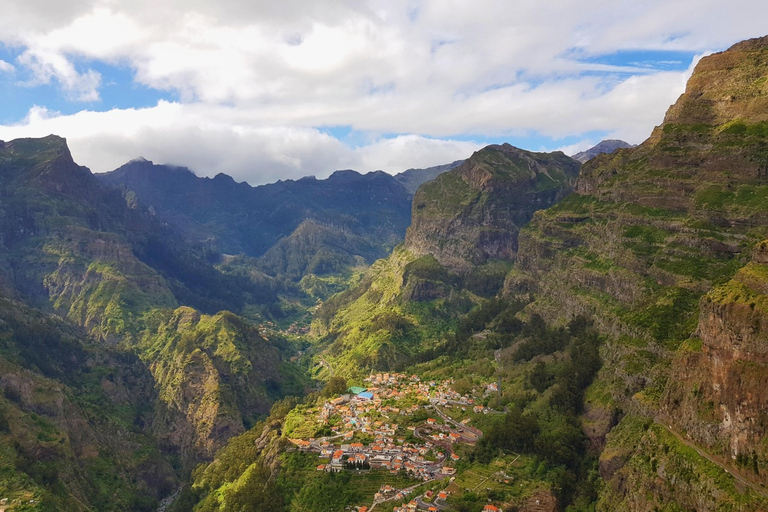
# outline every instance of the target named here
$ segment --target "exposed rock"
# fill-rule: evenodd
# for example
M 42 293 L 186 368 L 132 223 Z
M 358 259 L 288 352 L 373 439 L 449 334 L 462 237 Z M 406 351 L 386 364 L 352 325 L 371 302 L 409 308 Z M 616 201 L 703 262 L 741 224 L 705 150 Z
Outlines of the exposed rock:
M 412 222 L 406 236 L 406 246 L 418 256 L 432 254 L 440 264 L 455 272 L 466 273 L 473 267 L 495 259 L 514 259 L 517 249 L 517 235 L 520 228 L 529 221 L 534 211 L 547 207 L 555 203 L 570 191 L 579 168 L 578 163 L 561 153 L 531 153 L 506 144 L 499 146 L 490 146 L 479 151 L 457 168 L 439 176 L 433 181 L 422 185 L 416 193 L 413 201 Z
M 751 479 L 768 481 L 768 453 L 764 441 L 768 435 L 768 388 L 765 384 L 768 376 L 768 265 L 764 263 L 766 242 L 762 242 L 754 253 L 753 262 L 742 269 L 731 282 L 714 289 L 701 301 L 701 310 L 696 338 L 684 346 L 674 361 L 672 374 L 664 401 L 664 411 L 673 423 L 690 435 L 693 440 L 720 456 L 726 461 L 736 462 Z
M 762 240 L 768 237 L 768 203 L 765 199 L 768 174 L 768 43 L 768 37 L 737 44 L 727 51 L 701 59 L 684 93 L 669 110 L 662 125 L 641 146 L 595 157 L 583 165 L 574 192 L 553 208 L 537 212 L 520 234 L 515 270 L 507 277 L 503 294 L 508 297 L 534 297 L 526 312 L 540 312 L 547 320 L 565 322 L 578 313 L 590 316 L 608 339 L 601 352 L 604 362 L 597 384 L 607 390 L 604 401 L 636 414 L 653 416 L 663 405 L 674 427 L 717 456 L 729 459 L 740 453 L 741 473 L 747 477 L 746 455 L 756 452 L 759 476 L 753 472 L 750 479 L 765 479 L 766 396 L 765 392 L 766 366 L 766 321 L 760 305 L 768 286 L 762 270 L 768 257 Z M 718 510 L 725 503 L 739 503 L 733 510 L 760 510 L 761 502 L 715 478 L 697 483 L 686 475 L 703 461 L 686 448 L 671 458 L 658 443 L 670 445 L 663 433 L 652 427 L 647 434 L 638 433 L 620 450 L 609 438 L 600 469 L 609 480 L 599 510 L 651 510 L 672 503 L 698 510 Z M 745 266 L 747 256 L 754 246 L 754 261 Z M 647 459 L 658 453 L 656 467 Z

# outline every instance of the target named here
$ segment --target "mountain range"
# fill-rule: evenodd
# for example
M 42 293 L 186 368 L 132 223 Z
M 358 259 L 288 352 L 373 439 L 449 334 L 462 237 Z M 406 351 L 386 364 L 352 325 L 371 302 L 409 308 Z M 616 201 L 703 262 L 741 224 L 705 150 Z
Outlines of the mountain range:
M 387 472 L 317 472 L 317 456 L 297 449 L 296 431 L 323 438 L 345 421 L 338 417 L 321 426 L 314 414 L 372 373 L 402 374 L 430 389 L 445 385 L 458 395 L 474 394 L 482 413 L 445 407 L 456 418 L 483 433 L 471 443 L 451 443 L 456 478 L 427 482 L 430 491 L 449 490 L 448 507 L 476 511 L 492 502 L 506 510 L 537 511 L 768 510 L 768 424 L 765 383 L 768 372 L 768 36 L 700 59 L 684 93 L 639 147 L 609 140 L 579 155 L 531 152 L 505 144 L 489 146 L 449 165 L 400 173 L 338 171 L 322 181 L 311 177 L 254 187 L 222 174 L 202 179 L 189 170 L 139 159 L 99 176 L 74 162 L 64 139 L 55 136 L 0 142 L 0 496 L 0 508 L 9 510 L 313 510 L 344 510 L 360 497 L 347 492 L 384 485 Z M 378 422 L 416 422 L 423 403 L 414 397 L 403 397 L 411 411 L 380 402 Z M 424 428 L 413 426 L 401 443 L 416 443 Z M 354 441 L 372 443 L 382 434 L 363 432 Z

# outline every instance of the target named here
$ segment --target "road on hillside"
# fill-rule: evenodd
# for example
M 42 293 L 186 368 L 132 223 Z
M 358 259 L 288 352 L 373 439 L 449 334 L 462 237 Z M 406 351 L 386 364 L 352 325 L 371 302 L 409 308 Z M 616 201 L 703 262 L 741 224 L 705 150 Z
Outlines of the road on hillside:
M 459 431 L 463 431 L 468 432 L 472 435 L 478 440 L 482 437 L 482 433 L 480 430 L 458 422 L 453 419 L 441 410 L 438 407 L 435 402 L 431 400 L 432 404 L 432 407 L 440 417 L 457 428 Z
M 692 442 L 686 439 L 672 429 L 669 424 L 664 422 L 659 415 L 654 417 L 654 422 L 659 425 L 668 432 L 677 438 L 683 444 L 693 449 L 702 457 L 716 465 L 722 469 L 743 485 L 748 487 L 764 498 L 768 499 L 768 491 L 761 486 L 748 480 L 737 473 L 730 470 L 714 457 Z
M 318 356 L 319 362 L 320 360 L 320 365 L 325 367 L 329 370 L 331 378 L 332 377 L 334 376 L 334 371 L 332 367 L 322 356 Z

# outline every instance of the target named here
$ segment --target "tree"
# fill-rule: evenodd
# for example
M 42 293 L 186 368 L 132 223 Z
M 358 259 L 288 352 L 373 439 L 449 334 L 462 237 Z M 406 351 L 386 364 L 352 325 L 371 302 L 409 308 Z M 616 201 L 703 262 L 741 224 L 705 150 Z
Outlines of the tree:
M 338 376 L 334 376 L 327 382 L 323 390 L 323 396 L 329 397 L 337 394 L 341 394 L 345 393 L 348 388 L 346 379 L 342 377 Z

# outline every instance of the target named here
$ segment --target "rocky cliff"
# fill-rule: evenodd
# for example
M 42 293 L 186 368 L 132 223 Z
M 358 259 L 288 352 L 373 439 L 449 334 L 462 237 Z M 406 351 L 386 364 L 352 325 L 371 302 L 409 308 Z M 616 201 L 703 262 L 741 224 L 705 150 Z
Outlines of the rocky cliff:
M 271 294 L 253 283 L 218 271 L 202 254 L 128 194 L 100 183 L 87 169 L 74 163 L 63 138 L 51 137 L 0 142 L 0 313 L 0 386 L 9 400 L 0 399 L 0 448 L 4 462 L 15 468 L 13 493 L 40 493 L 41 506 L 59 510 L 116 509 L 142 510 L 153 507 L 154 500 L 173 491 L 178 476 L 192 469 L 193 463 L 211 456 L 228 438 L 243 431 L 294 383 L 284 376 L 280 349 L 259 335 L 254 326 L 226 310 L 269 304 Z M 121 489 L 110 498 L 109 479 Z M 176 458 L 178 475 L 163 456 Z M 219 313 L 208 317 L 195 308 Z M 50 487 L 56 481 L 62 482 L 62 488 Z
M 408 229 L 405 243 L 395 249 L 389 257 L 372 265 L 359 285 L 327 302 L 314 317 L 313 332 L 328 342 L 323 348 L 324 365 L 317 370 L 327 376 L 330 368 L 352 376 L 372 369 L 391 370 L 413 362 L 423 352 L 445 341 L 451 334 L 452 320 L 483 297 L 493 297 L 498 291 L 515 255 L 518 229 L 527 222 L 535 210 L 549 206 L 569 192 L 578 173 L 579 163 L 560 153 L 545 154 L 528 152 L 506 145 L 486 147 L 457 167 L 422 185 L 414 195 L 411 225 Z
M 414 196 L 411 225 L 406 236 L 406 247 L 419 257 L 430 253 L 442 265 L 456 272 L 466 273 L 473 267 L 494 260 L 513 260 L 517 251 L 517 233 L 530 219 L 534 211 L 550 206 L 570 192 L 579 169 L 579 163 L 560 153 L 533 153 L 505 144 L 498 146 L 490 146 L 479 151 L 454 170 L 439 175 L 436 179 L 421 186 Z
M 671 107 L 662 123 L 641 146 L 594 158 L 583 166 L 573 194 L 554 207 L 535 214 L 530 225 L 521 230 L 516 268 L 506 277 L 505 296 L 534 299 L 527 310 L 561 322 L 579 313 L 591 316 L 609 339 L 602 352 L 605 363 L 592 390 L 587 393 L 587 410 L 632 412 L 619 426 L 632 435 L 622 441 L 619 434 L 608 436 L 601 463 L 607 484 L 604 504 L 621 502 L 629 510 L 649 510 L 672 502 L 700 510 L 718 510 L 730 505 L 736 510 L 761 510 L 760 494 L 734 480 L 716 464 L 724 464 L 745 474 L 757 453 L 757 467 L 749 477 L 754 482 L 763 478 L 764 452 L 758 449 L 763 427 L 764 393 L 757 381 L 766 378 L 759 303 L 762 249 L 755 246 L 768 235 L 768 178 L 766 174 L 768 99 L 768 37 L 739 43 L 727 51 L 701 59 L 680 99 Z M 661 409 L 668 414 L 674 435 L 652 423 L 640 430 L 626 426 L 635 417 L 652 417 Z M 714 471 L 726 476 L 696 481 L 685 476 L 691 471 Z M 711 464 L 682 441 L 687 435 L 717 462 Z M 611 427 L 607 423 L 589 434 L 599 442 Z M 691 500 L 706 494 L 709 500 Z
M 765 385 L 768 372 L 768 241 L 763 241 L 755 248 L 751 262 L 737 272 L 732 280 L 711 290 L 701 301 L 698 327 L 694 336 L 677 355 L 673 363 L 671 377 L 663 402 L 663 411 L 670 421 L 699 444 L 752 479 L 765 482 L 767 477 L 768 453 L 764 442 L 768 434 L 768 390 Z

